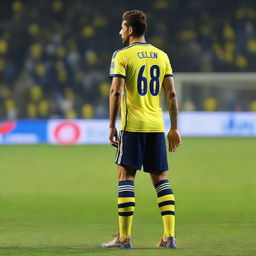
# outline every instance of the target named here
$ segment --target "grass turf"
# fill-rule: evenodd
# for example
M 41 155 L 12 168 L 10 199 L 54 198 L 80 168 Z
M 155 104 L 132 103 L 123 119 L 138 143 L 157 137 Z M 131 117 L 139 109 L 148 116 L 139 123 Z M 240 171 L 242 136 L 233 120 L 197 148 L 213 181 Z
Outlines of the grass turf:
M 155 245 L 162 232 L 161 218 L 156 202 L 156 196 L 147 174 L 138 172 L 135 185 L 136 193 L 136 205 L 133 229 L 133 250 L 123 250 L 103 249 L 99 247 L 100 243 L 111 239 L 110 235 L 117 231 L 116 196 L 117 192 L 115 167 L 113 161 L 115 150 L 109 146 L 49 146 L 45 145 L 29 146 L 0 146 L 0 255 L 17 255 L 21 256 L 36 255 L 48 256 L 53 255 L 121 255 L 160 255 L 194 256 L 207 255 L 236 256 L 240 255 L 249 256 L 256 255 L 256 223 L 255 219 L 256 213 L 255 196 L 256 192 L 255 153 L 255 139 L 231 138 L 186 138 L 177 152 L 169 154 L 169 162 L 171 167 L 170 178 L 176 197 L 177 204 L 176 209 L 177 222 L 176 231 L 179 249 L 175 250 L 155 249 Z

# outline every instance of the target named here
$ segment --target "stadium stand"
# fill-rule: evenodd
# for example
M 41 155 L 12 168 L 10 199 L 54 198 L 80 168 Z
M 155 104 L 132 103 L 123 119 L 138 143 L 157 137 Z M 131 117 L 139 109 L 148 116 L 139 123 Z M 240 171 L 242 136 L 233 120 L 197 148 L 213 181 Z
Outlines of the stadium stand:
M 229 1 L 177 0 L 159 0 L 127 1 L 119 5 L 117 0 L 111 1 L 106 0 L 94 1 L 42 0 L 38 1 L 28 0 L 3 1 L 0 10 L 0 113 L 1 119 L 27 118 L 32 119 L 59 118 L 107 118 L 108 91 L 111 84 L 107 77 L 111 55 L 115 50 L 122 47 L 119 39 L 118 32 L 120 28 L 120 16 L 123 11 L 136 7 L 145 11 L 148 15 L 150 29 L 147 34 L 148 41 L 167 52 L 171 59 L 175 72 L 222 72 L 255 71 L 256 67 L 256 5 L 254 1 L 236 0 L 230 5 Z M 212 111 L 218 109 L 216 100 L 207 96 L 203 105 L 205 110 Z M 184 102 L 184 109 L 198 110 L 198 106 L 192 102 Z M 247 110 L 255 110 L 255 101 L 248 104 Z

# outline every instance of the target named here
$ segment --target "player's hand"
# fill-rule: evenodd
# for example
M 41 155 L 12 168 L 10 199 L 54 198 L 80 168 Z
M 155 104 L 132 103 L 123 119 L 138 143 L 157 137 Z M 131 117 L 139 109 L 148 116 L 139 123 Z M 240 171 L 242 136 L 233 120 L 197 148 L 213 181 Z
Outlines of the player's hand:
M 178 146 L 181 145 L 181 137 L 179 132 L 178 129 L 170 129 L 170 131 L 168 133 L 167 137 L 169 144 L 169 152 L 175 152 Z
M 116 128 L 115 127 L 113 128 L 109 128 L 109 140 L 112 146 L 117 147 L 118 147 L 118 133 Z

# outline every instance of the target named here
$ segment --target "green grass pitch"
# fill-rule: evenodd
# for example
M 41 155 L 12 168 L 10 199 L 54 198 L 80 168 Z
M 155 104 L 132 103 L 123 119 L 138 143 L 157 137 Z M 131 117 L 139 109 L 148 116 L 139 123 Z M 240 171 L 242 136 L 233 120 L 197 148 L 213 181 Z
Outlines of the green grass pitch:
M 113 161 L 115 149 L 110 146 L 50 146 L 46 145 L 28 146 L 0 146 L 0 255 L 22 256 L 95 255 L 145 255 L 210 256 L 252 256 L 256 254 L 256 143 L 254 138 L 186 138 L 176 153 L 169 153 L 169 163 L 171 167 L 170 178 L 172 186 L 176 196 L 176 233 L 179 249 L 175 250 L 161 249 L 156 249 L 155 246 L 162 232 L 162 224 L 155 193 L 147 174 L 138 171 L 135 185 L 136 193 L 136 204 L 133 229 L 133 243 L 135 250 L 101 249 L 98 245 L 111 239 L 111 235 L 117 231 L 117 219 L 116 202 L 117 186 L 116 171 Z

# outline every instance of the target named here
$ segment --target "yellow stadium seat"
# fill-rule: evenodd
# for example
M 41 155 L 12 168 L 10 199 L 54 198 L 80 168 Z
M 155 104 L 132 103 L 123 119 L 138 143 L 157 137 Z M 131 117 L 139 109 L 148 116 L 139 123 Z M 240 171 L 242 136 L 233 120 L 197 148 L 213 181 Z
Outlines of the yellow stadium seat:
M 40 76 L 41 76 L 41 77 L 45 75 L 46 71 L 45 66 L 42 64 L 37 64 L 35 68 L 35 72 Z
M 8 110 L 14 109 L 15 108 L 15 104 L 13 99 L 9 98 L 5 100 L 5 108 Z
M 247 59 L 242 55 L 238 55 L 236 58 L 236 63 L 237 67 L 242 68 L 246 68 L 248 64 Z
M 67 81 L 67 72 L 64 70 L 59 70 L 58 73 L 58 81 L 62 82 L 63 83 Z
M 183 105 L 182 110 L 185 111 L 195 111 L 195 105 L 192 101 L 188 100 L 186 100 Z
M 22 10 L 23 6 L 22 2 L 20 1 L 14 1 L 12 5 L 12 7 L 13 11 L 17 12 L 21 10 Z
M 82 108 L 82 117 L 86 119 L 90 119 L 92 118 L 94 113 L 93 108 L 90 104 L 84 104 Z
M 168 8 L 170 4 L 170 2 L 166 0 L 157 0 L 156 2 L 155 0 L 153 7 L 154 5 L 154 9 L 159 10 L 163 10 Z
M 58 0 L 54 0 L 56 1 L 53 1 L 52 5 L 52 9 L 57 12 L 61 10 L 63 6 L 63 5 L 62 1 Z
M 95 17 L 93 20 L 93 25 L 96 27 L 103 27 L 107 25 L 107 21 L 106 18 L 102 17 Z
M 204 105 L 204 110 L 207 111 L 216 111 L 217 107 L 217 103 L 216 99 L 212 97 L 209 97 L 205 99 L 204 102 L 203 107 Z
M 245 8 L 239 8 L 238 10 L 237 8 L 236 15 L 237 20 L 238 19 L 242 19 L 246 16 L 246 12 Z
M 70 88 L 66 88 L 65 90 L 65 94 L 66 98 L 70 101 L 74 101 L 75 97 L 75 95 L 72 89 Z
M 86 56 L 86 60 L 89 65 L 94 65 L 96 64 L 98 60 L 98 56 L 97 55 L 94 51 L 90 50 L 89 49 L 86 53 L 85 58 Z
M 43 50 L 41 44 L 37 43 L 33 44 L 30 48 L 30 53 L 32 56 L 32 57 L 36 58 L 40 58 L 42 54 Z
M 32 35 L 37 35 L 39 33 L 40 29 L 38 25 L 39 24 L 33 23 L 29 25 L 28 28 L 28 32 Z
M 248 51 L 255 54 L 256 52 L 256 39 L 252 39 L 248 41 L 247 45 Z
M 77 116 L 76 112 L 72 109 L 70 111 L 69 109 L 66 113 L 65 111 L 65 118 L 70 119 L 75 119 Z
M 4 54 L 8 52 L 9 47 L 7 42 L 4 40 L 0 39 L 0 54 Z
M 250 104 L 250 111 L 256 112 L 256 100 L 253 100 Z
M 232 63 L 234 60 L 234 56 L 233 52 L 227 51 L 226 51 L 224 56 L 226 61 L 229 63 Z
M 29 118 L 34 119 L 37 117 L 37 109 L 35 104 L 33 103 L 29 103 L 27 106 L 27 113 Z
M 93 27 L 91 26 L 85 26 L 82 30 L 82 36 L 88 38 L 92 38 L 90 37 L 94 36 L 94 34 L 95 32 Z
M 226 41 L 224 45 L 225 51 L 232 52 L 234 52 L 236 49 L 235 43 L 232 41 Z
M 57 56 L 60 57 L 65 57 L 66 53 L 66 50 L 64 46 L 61 46 L 57 47 Z
M 224 25 L 223 30 L 223 35 L 224 39 L 229 40 L 234 40 L 235 36 L 235 32 L 231 25 L 231 24 L 226 22 Z
M 33 102 L 37 102 L 41 99 L 42 95 L 42 90 L 40 86 L 35 85 L 31 87 L 30 90 L 30 98 Z
M 188 40 L 192 40 L 197 38 L 197 34 L 196 31 L 195 31 L 191 29 L 188 29 L 181 31 L 179 35 L 179 38 L 184 41 Z
M 39 102 L 38 109 L 39 115 L 42 117 L 47 117 L 47 116 L 49 112 L 49 105 L 47 101 L 45 100 L 43 100 Z
M 110 84 L 108 82 L 105 82 L 101 83 L 99 88 L 100 90 L 101 95 L 105 97 L 108 97 L 110 88 Z

